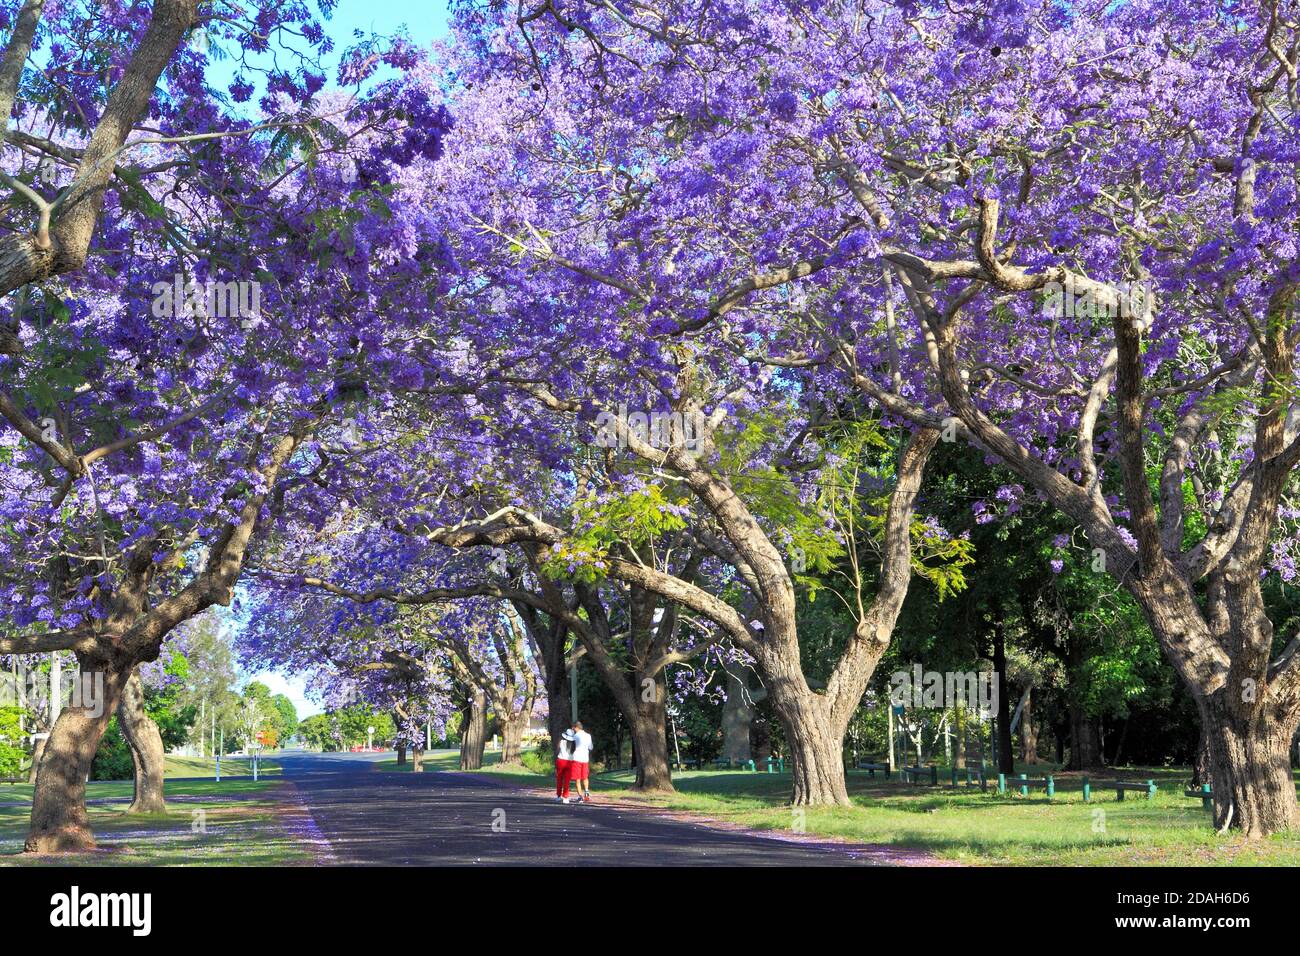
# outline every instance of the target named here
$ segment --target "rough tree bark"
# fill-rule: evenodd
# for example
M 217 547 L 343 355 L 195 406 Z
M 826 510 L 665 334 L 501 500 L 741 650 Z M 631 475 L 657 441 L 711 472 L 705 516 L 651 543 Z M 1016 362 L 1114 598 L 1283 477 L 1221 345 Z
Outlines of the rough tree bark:
M 631 717 L 628 721 L 636 752 L 636 788 L 647 791 L 673 791 L 671 764 L 668 753 L 666 704 L 667 694 L 661 671 L 655 678 L 645 678 L 653 681 L 653 687 L 647 686 L 645 691 L 638 696 Z
M 1198 788 L 1203 784 L 1211 781 L 1211 757 L 1209 737 L 1203 721 L 1199 732 L 1197 747 L 1193 761 L 1193 771 L 1192 786 Z
M 1089 718 L 1080 704 L 1073 703 L 1069 706 L 1070 726 L 1070 741 L 1069 768 L 1073 770 L 1084 770 L 1097 768 L 1101 766 L 1099 738 L 1095 721 Z
M 742 763 L 753 759 L 751 740 L 751 725 L 753 717 L 755 699 L 748 685 L 748 670 L 743 666 L 729 661 L 724 663 L 727 699 L 722 711 L 723 756 L 730 760 Z
M 86 784 L 96 752 L 113 712 L 135 666 L 133 661 L 109 657 L 94 657 L 79 652 L 77 656 L 81 669 L 77 693 L 61 713 L 52 730 L 41 759 L 33 801 L 30 828 L 25 844 L 25 852 L 43 854 L 94 850 L 95 844 L 84 803 Z
M 805 693 L 797 685 L 803 682 L 801 673 L 797 684 L 789 675 L 772 671 L 771 663 L 763 662 L 769 681 L 769 694 L 773 707 L 782 725 L 791 754 L 794 785 L 791 803 L 796 806 L 836 805 L 849 806 L 842 751 L 847 722 L 834 720 L 829 703 L 823 696 L 809 691 Z
M 465 712 L 466 717 L 463 725 L 459 767 L 462 771 L 482 769 L 487 727 L 487 699 L 482 690 L 476 687 L 469 690 L 469 703 Z
M 522 741 L 529 724 L 531 707 L 529 710 L 519 712 L 508 717 L 504 717 L 500 720 L 502 740 L 501 765 L 520 765 L 522 752 Z
M 117 707 L 118 724 L 131 751 L 134 769 L 134 799 L 128 808 L 127 813 L 166 813 L 164 794 L 165 752 L 160 732 L 157 726 L 144 710 L 144 689 L 137 671 L 133 671 L 124 688 Z

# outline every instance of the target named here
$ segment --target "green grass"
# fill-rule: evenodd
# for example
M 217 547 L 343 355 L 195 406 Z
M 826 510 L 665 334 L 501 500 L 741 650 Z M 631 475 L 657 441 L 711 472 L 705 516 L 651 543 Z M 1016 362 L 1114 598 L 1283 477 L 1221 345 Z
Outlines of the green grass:
M 167 777 L 213 777 L 215 773 L 215 758 L 211 757 L 202 758 L 167 755 L 165 773 Z M 223 776 L 252 775 L 251 761 L 242 757 L 222 757 L 221 767 Z M 273 759 L 259 758 L 258 763 L 259 776 L 279 774 L 281 768 L 279 763 Z
M 165 758 L 164 778 L 215 778 L 215 757 L 201 758 L 180 756 L 168 754 Z M 242 757 L 223 757 L 221 767 L 223 776 L 252 776 L 251 761 Z M 278 775 L 281 771 L 280 763 L 273 759 L 258 758 L 258 777 Z M 23 783 L 11 783 L 8 779 L 0 780 L 0 802 L 8 799 L 4 794 L 22 791 L 25 786 L 28 798 L 30 798 L 30 787 Z M 14 779 L 25 781 L 28 775 L 25 769 L 20 778 Z
M 1080 773 L 1056 773 L 1057 796 L 1050 803 L 1041 792 L 996 794 L 996 774 L 987 790 L 948 787 L 942 770 L 939 787 L 906 785 L 852 770 L 848 775 L 852 808 L 808 808 L 801 813 L 787 805 L 792 787 L 791 775 L 730 771 L 688 771 L 675 774 L 676 793 L 648 795 L 632 790 L 633 777 L 625 771 L 592 776 L 592 792 L 674 811 L 683 811 L 758 830 L 792 831 L 801 826 L 806 834 L 927 851 L 939 858 L 974 865 L 1055 865 L 1078 866 L 1152 865 L 1300 865 L 1300 834 L 1280 835 L 1255 843 L 1216 834 L 1199 800 L 1182 796 L 1191 773 L 1179 768 L 1128 768 L 1092 773 L 1092 802 L 1083 803 Z M 1129 781 L 1154 778 L 1159 788 L 1155 801 L 1130 791 L 1122 804 L 1101 783 L 1118 779 Z M 512 769 L 502 773 L 489 766 L 482 771 L 519 786 L 549 787 L 550 777 Z M 1032 777 L 1055 771 L 1050 765 L 1018 768 Z
M 100 849 L 94 853 L 52 857 L 27 857 L 20 853 L 27 830 L 30 810 L 31 786 L 0 786 L 0 865 L 228 865 L 241 866 L 308 865 L 316 859 L 310 847 L 297 837 L 283 812 L 287 803 L 278 792 L 283 785 L 279 781 L 177 780 L 164 784 L 169 807 L 165 815 L 132 816 L 125 813 L 125 803 L 88 803 L 88 813 Z M 131 781 L 117 782 L 93 782 L 87 785 L 87 801 L 131 799 Z

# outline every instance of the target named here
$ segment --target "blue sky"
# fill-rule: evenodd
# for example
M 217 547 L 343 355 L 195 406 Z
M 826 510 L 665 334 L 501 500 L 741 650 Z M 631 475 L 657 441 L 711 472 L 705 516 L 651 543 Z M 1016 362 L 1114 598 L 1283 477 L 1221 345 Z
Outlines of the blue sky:
M 349 45 L 354 29 L 389 35 L 405 25 L 409 36 L 422 46 L 444 34 L 447 22 L 447 4 L 444 0 L 340 0 L 331 20 L 323 22 L 327 33 L 336 40 L 336 47 L 341 49 Z
M 448 17 L 447 0 L 340 0 L 330 20 L 320 18 L 325 31 L 335 42 L 335 50 L 323 61 L 327 78 L 332 81 L 335 76 L 340 54 L 355 43 L 354 30 L 361 30 L 364 34 L 393 35 L 403 32 L 416 44 L 423 47 L 445 34 Z M 209 82 L 219 89 L 227 86 L 235 77 L 234 61 L 212 57 L 207 72 Z M 260 76 L 247 77 L 260 90 Z M 381 70 L 375 78 L 382 79 L 388 75 Z M 319 7 L 313 8 L 320 17 Z

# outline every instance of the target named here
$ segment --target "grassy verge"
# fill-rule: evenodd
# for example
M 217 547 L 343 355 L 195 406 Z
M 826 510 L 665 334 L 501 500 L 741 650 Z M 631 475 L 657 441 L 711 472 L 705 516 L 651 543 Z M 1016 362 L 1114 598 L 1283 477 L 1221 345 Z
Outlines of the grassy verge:
M 457 771 L 459 766 L 459 754 L 458 750 L 438 749 L 424 753 L 422 764 L 425 771 Z M 385 772 L 410 772 L 413 766 L 409 755 L 405 765 L 398 765 L 396 755 L 374 762 L 374 769 Z M 485 753 L 485 764 L 493 764 L 499 760 L 499 754 Z
M 167 755 L 165 773 L 167 777 L 215 777 L 215 758 L 211 757 L 202 758 Z M 221 762 L 222 776 L 235 776 L 252 775 L 251 760 L 241 757 L 223 757 Z M 271 775 L 280 773 L 280 764 L 275 759 L 259 758 L 258 763 L 259 777 L 264 774 Z
M 100 849 L 94 853 L 55 857 L 28 857 L 21 854 L 30 812 L 30 786 L 0 787 L 0 865 L 220 865 L 243 866 L 307 865 L 316 859 L 308 845 L 297 835 L 295 826 L 285 815 L 286 802 L 277 791 L 284 785 L 277 781 L 231 781 L 176 780 L 165 783 L 169 811 L 162 815 L 129 815 L 124 812 L 132 790 L 131 782 L 93 782 L 87 785 L 88 812 Z
M 1182 796 L 1190 773 L 1178 768 L 1128 768 L 1091 774 L 1092 802 L 1083 802 L 1081 774 L 1056 773 L 1057 796 L 1049 802 L 1040 790 L 1025 798 L 1013 791 L 999 796 L 994 778 L 987 790 L 948 787 L 944 773 L 939 786 L 913 786 L 851 770 L 847 776 L 853 807 L 796 809 L 786 805 L 792 788 L 791 775 L 730 771 L 688 771 L 675 774 L 675 794 L 640 794 L 632 789 L 633 778 L 626 772 L 593 776 L 593 793 L 668 810 L 686 812 L 758 830 L 792 831 L 865 843 L 890 844 L 929 852 L 938 857 L 971 865 L 1057 865 L 1080 866 L 1151 865 L 1300 865 L 1300 834 L 1279 835 L 1255 844 L 1215 833 L 1199 799 Z M 1154 779 L 1159 789 L 1154 800 L 1130 791 L 1120 803 L 1105 781 Z M 486 767 L 483 772 L 515 785 L 544 788 L 551 783 L 547 775 Z M 1053 767 L 1018 767 L 1032 777 L 1053 771 Z

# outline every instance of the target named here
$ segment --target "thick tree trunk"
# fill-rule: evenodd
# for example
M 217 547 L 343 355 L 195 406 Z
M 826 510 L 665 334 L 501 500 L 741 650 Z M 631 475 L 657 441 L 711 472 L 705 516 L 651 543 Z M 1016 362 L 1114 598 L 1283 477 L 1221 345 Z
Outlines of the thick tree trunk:
M 133 671 L 125 686 L 117 708 L 118 724 L 131 751 L 134 768 L 134 800 L 128 808 L 127 813 L 165 813 L 164 784 L 165 752 L 158 726 L 144 711 L 144 689 L 138 674 Z
M 34 791 L 30 827 L 24 850 L 31 853 L 54 853 L 87 851 L 96 848 L 85 807 L 85 786 L 98 747 L 123 689 L 133 670 L 133 663 L 94 664 L 83 659 L 79 691 L 61 713 L 52 731 L 42 756 Z
M 483 757 L 486 742 L 487 720 L 486 694 L 476 688 L 471 694 L 470 706 L 464 723 L 460 753 L 460 770 L 465 771 L 482 769 Z
M 1087 717 L 1081 705 L 1071 703 L 1069 707 L 1070 719 L 1070 755 L 1069 768 L 1073 770 L 1086 770 L 1100 767 L 1099 741 L 1096 723 Z
M 733 761 L 743 762 L 753 758 L 750 733 L 753 716 L 753 709 L 747 684 L 748 673 L 742 666 L 729 663 L 724 665 L 726 674 L 726 690 L 727 698 L 722 712 L 723 756 Z
M 548 662 L 545 675 L 548 716 L 548 731 L 551 741 L 553 754 L 558 752 L 560 738 L 571 725 L 571 696 L 568 675 L 563 665 L 562 649 L 556 657 L 557 663 Z
M 829 805 L 849 805 L 843 762 L 843 743 L 844 727 L 832 728 L 828 705 L 824 699 L 809 691 L 800 692 L 787 680 L 776 674 L 768 674 L 770 699 L 783 728 L 790 751 L 794 782 L 792 804 L 796 806 Z
M 1253 839 L 1296 827 L 1298 822 L 1296 788 L 1290 766 L 1290 743 L 1296 728 L 1295 720 L 1283 721 L 1267 715 L 1245 723 L 1228 709 L 1220 692 L 1206 705 L 1204 717 L 1207 728 L 1211 783 L 1213 792 L 1215 825 L 1217 829 L 1238 828 L 1248 838 Z
M 658 701 L 646 701 L 638 697 L 638 705 L 631 715 L 627 715 L 634 744 L 636 763 L 636 788 L 646 791 L 674 792 L 667 743 L 665 699 L 662 686 L 657 683 Z
M 501 756 L 501 764 L 519 765 L 521 761 L 523 736 L 528 726 L 531 708 L 531 702 L 526 708 L 501 720 L 502 747 Z
M 1192 786 L 1198 788 L 1203 784 L 1211 781 L 1211 766 L 1210 743 L 1204 720 L 1202 721 L 1199 733 L 1197 747 L 1193 762 L 1193 771 Z
M 417 746 L 412 748 L 412 772 L 423 772 L 423 749 Z
M 407 762 L 407 748 L 405 744 L 398 744 L 396 749 L 397 757 L 397 766 L 404 766 Z

